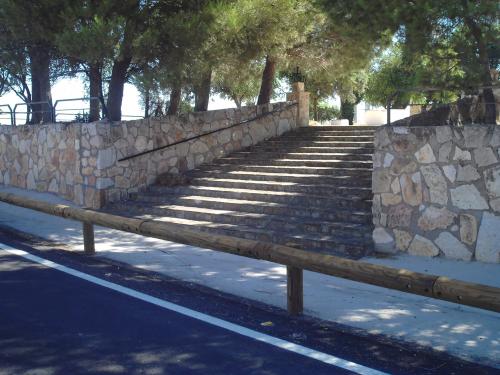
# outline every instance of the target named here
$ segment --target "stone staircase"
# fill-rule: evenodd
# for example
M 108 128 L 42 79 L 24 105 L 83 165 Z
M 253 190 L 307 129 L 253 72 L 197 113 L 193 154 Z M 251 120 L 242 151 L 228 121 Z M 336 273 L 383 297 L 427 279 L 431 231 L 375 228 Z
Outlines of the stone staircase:
M 372 251 L 371 179 L 374 127 L 358 126 L 330 126 L 301 128 L 222 158 L 187 173 L 190 185 L 169 187 L 157 184 L 149 187 L 146 191 L 131 195 L 130 200 L 107 205 L 106 211 L 127 216 L 150 218 L 208 232 L 277 243 L 310 250 L 353 258 L 358 258 Z

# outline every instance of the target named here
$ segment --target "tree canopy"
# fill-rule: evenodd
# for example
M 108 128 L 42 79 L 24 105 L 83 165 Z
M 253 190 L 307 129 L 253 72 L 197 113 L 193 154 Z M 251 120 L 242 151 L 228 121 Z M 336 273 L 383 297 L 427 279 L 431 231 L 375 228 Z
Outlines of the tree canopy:
M 87 79 L 88 96 L 100 99 L 91 103 L 90 120 L 98 119 L 101 113 L 110 120 L 120 120 L 124 84 L 129 81 L 141 91 L 145 115 L 176 114 L 186 98 L 194 98 L 194 110 L 207 110 L 210 93 L 217 93 L 234 101 L 238 107 L 246 103 L 268 103 L 273 96 L 279 78 L 299 66 L 306 79 L 314 107 L 334 94 L 341 98 L 341 115 L 352 120 L 354 105 L 364 98 L 372 103 L 384 105 L 397 90 L 430 87 L 441 89 L 442 94 L 421 94 L 419 100 L 450 100 L 464 91 L 473 92 L 475 87 L 484 86 L 485 101 L 492 101 L 490 69 L 498 67 L 500 58 L 499 5 L 493 0 L 471 1 L 424 0 L 416 2 L 389 0 L 132 0 L 39 0 L 30 2 L 0 0 L 0 92 L 13 91 L 26 103 L 51 102 L 51 84 L 58 78 L 83 73 Z M 48 121 L 42 105 L 32 104 L 32 122 Z M 417 96 L 407 94 L 397 97 L 400 105 Z
M 444 91 L 444 96 L 449 100 L 463 92 L 477 91 L 477 87 L 482 86 L 487 106 L 487 121 L 494 121 L 494 105 L 487 105 L 493 101 L 491 69 L 498 69 L 500 40 L 499 5 L 497 1 L 489 0 L 474 1 L 470 0 L 453 1 L 439 0 L 425 0 L 414 2 L 404 2 L 392 0 L 354 1 L 343 0 L 332 2 L 326 0 L 320 1 L 330 15 L 346 27 L 350 25 L 353 33 L 371 34 L 376 36 L 388 35 L 396 45 L 395 50 L 384 56 L 375 64 L 369 84 L 368 97 L 377 104 L 383 104 L 397 89 L 421 89 L 426 101 L 438 91 Z M 408 100 L 408 95 L 404 94 L 402 100 Z

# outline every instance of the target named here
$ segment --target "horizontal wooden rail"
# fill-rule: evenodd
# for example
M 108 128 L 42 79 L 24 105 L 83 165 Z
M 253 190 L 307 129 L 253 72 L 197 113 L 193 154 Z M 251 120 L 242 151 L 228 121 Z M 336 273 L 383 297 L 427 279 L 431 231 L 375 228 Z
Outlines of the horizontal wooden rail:
M 353 260 L 335 256 L 310 252 L 286 246 L 251 240 L 213 234 L 187 229 L 175 224 L 150 220 L 123 217 L 86 209 L 34 200 L 8 193 L 0 193 L 0 201 L 10 204 L 77 221 L 170 241 L 214 250 L 251 258 L 269 261 L 287 266 L 289 271 L 288 280 L 297 286 L 288 291 L 289 311 L 294 312 L 302 308 L 302 277 L 301 270 L 306 270 L 409 293 L 433 298 L 493 311 L 500 312 L 500 288 L 456 280 L 441 276 L 426 274 Z

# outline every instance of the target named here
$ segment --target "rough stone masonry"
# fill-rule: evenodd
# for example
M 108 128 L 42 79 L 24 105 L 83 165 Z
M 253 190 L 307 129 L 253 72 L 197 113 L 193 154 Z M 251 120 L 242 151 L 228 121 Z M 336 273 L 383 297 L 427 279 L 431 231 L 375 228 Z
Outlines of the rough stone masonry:
M 440 126 L 384 126 L 377 130 L 375 137 L 374 167 L 372 179 L 373 197 L 374 242 L 377 250 L 385 252 L 407 252 L 411 254 L 433 257 L 437 256 L 468 261 L 473 260 L 500 263 L 500 125 L 468 125 L 464 127 Z
M 288 102 L 265 105 L 192 113 L 184 115 L 123 122 L 97 122 L 86 124 L 75 123 L 14 126 L 0 126 L 0 184 L 45 192 L 55 193 L 80 205 L 92 208 L 100 208 L 107 202 L 118 200 L 153 183 L 158 176 L 165 173 L 179 173 L 235 151 L 255 144 L 265 139 L 277 136 L 298 126 L 297 119 L 297 105 Z M 166 145 L 254 118 L 261 115 L 258 119 L 193 140 L 124 161 L 119 159 Z

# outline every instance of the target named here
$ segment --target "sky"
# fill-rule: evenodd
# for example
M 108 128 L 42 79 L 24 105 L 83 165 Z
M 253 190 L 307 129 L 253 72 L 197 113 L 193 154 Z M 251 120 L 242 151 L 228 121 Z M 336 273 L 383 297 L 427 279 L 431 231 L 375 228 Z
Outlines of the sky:
M 83 81 L 79 78 L 68 78 L 57 81 L 52 87 L 52 91 L 53 103 L 61 99 L 65 99 L 80 98 L 86 96 Z M 140 98 L 139 93 L 135 87 L 130 84 L 126 84 L 124 90 L 124 95 L 122 107 L 122 112 L 124 119 L 130 119 L 143 117 L 143 110 L 140 104 Z M 60 103 L 57 106 L 57 119 L 60 121 L 66 121 L 73 120 L 76 113 L 80 112 L 85 108 L 88 113 L 88 102 L 76 101 L 72 102 Z M 220 98 L 219 96 L 212 96 L 209 105 L 209 110 L 211 110 L 235 107 L 234 102 Z M 13 93 L 11 92 L 0 97 L 0 105 L 7 104 L 14 108 L 15 104 L 23 102 Z M 4 114 L 0 114 L 0 124 L 10 124 L 10 119 Z M 24 115 L 17 115 L 17 123 L 24 123 Z M 16 111 L 25 111 L 25 107 L 21 106 Z M 5 108 L 0 107 L 0 110 L 5 110 Z

